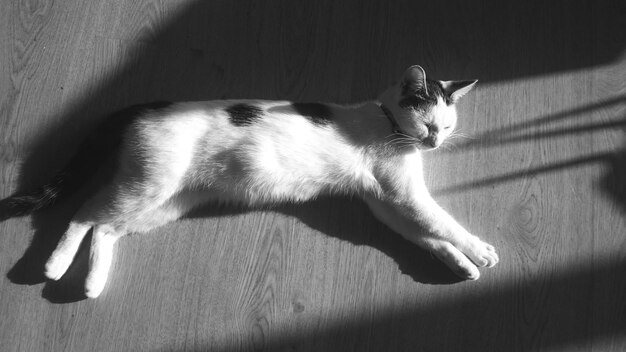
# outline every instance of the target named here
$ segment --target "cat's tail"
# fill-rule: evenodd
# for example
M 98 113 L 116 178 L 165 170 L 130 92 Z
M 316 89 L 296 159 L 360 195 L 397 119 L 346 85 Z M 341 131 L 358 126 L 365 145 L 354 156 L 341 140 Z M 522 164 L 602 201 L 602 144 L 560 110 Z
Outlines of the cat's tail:
M 0 222 L 15 217 L 23 216 L 49 207 L 84 185 L 84 180 L 88 179 L 93 170 L 97 167 L 95 160 L 91 160 L 86 156 L 92 148 L 91 143 L 82 143 L 80 150 L 61 171 L 45 184 L 34 189 L 24 192 L 20 192 L 0 201 Z
M 0 201 L 0 222 L 15 217 L 27 215 L 49 207 L 73 194 L 85 185 L 100 168 L 116 156 L 123 139 L 124 130 L 138 117 L 147 113 L 162 109 L 170 105 L 170 102 L 156 102 L 151 104 L 135 105 L 121 110 L 106 118 L 100 126 L 82 142 L 77 152 L 63 169 L 47 183 L 30 191 L 15 194 Z
M 16 194 L 0 201 L 0 221 L 3 221 L 13 217 L 17 217 L 29 214 L 38 210 L 46 208 L 52 205 L 59 196 L 61 192 L 61 188 L 62 180 L 56 177 L 51 182 L 31 192 L 23 194 Z

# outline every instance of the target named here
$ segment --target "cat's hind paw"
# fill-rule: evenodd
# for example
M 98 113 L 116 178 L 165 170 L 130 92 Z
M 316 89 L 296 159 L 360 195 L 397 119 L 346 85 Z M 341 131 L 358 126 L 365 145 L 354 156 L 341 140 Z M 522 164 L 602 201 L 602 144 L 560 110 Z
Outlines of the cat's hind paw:
M 72 263 L 83 239 L 91 227 L 91 225 L 72 221 L 69 226 L 67 231 L 62 237 L 59 243 L 46 263 L 45 268 L 44 275 L 48 278 L 55 281 L 61 279 Z
M 73 257 L 61 256 L 52 256 L 45 265 L 44 275 L 48 278 L 55 281 L 59 280 L 65 273 L 73 261 Z
M 92 239 L 90 251 L 89 271 L 85 283 L 85 295 L 89 298 L 97 298 L 104 290 L 107 280 L 112 261 L 114 246 L 119 236 L 114 232 L 113 228 L 107 225 L 96 225 Z

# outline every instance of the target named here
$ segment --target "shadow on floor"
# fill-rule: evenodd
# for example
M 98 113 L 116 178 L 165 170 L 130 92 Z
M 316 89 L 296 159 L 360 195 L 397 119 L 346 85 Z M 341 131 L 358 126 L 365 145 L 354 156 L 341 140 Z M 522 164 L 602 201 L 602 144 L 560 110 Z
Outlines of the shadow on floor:
M 593 114 L 608 108 L 617 108 L 622 105 L 626 105 L 626 96 L 620 96 L 561 112 L 532 119 L 523 122 L 489 130 L 478 135 L 463 143 L 458 144 L 448 152 L 463 153 L 475 149 L 494 148 L 509 144 L 533 144 L 538 140 L 589 134 L 599 131 L 620 130 L 626 134 L 626 116 L 613 117 L 607 121 L 598 122 L 572 123 L 566 128 L 555 126 L 559 122 L 576 118 L 588 120 L 589 116 Z M 532 176 L 556 172 L 589 164 L 604 163 L 609 165 L 608 172 L 599 186 L 600 190 L 611 196 L 622 207 L 626 207 L 626 200 L 623 188 L 624 180 L 625 150 L 616 149 L 603 151 L 574 158 L 549 163 L 531 168 L 512 171 L 459 184 L 447 186 L 432 190 L 433 196 L 442 196 L 482 187 L 486 187 Z
M 462 281 L 443 264 L 429 253 L 408 242 L 376 220 L 367 207 L 362 201 L 345 198 L 326 198 L 315 201 L 296 205 L 286 205 L 269 209 L 273 211 L 297 218 L 308 226 L 327 235 L 359 246 L 364 245 L 372 247 L 384 253 L 396 262 L 400 271 L 418 282 L 433 284 L 449 284 Z M 68 271 L 60 281 L 47 281 L 43 274 L 43 270 L 45 263 L 56 246 L 67 224 L 58 219 L 70 219 L 81 203 L 78 199 L 72 199 L 37 215 L 38 221 L 49 226 L 37 233 L 28 249 L 7 275 L 13 283 L 31 285 L 46 282 L 42 296 L 53 303 L 69 303 L 85 299 L 84 290 L 84 283 L 87 273 L 90 235 L 84 240 L 78 255 Z M 236 207 L 208 205 L 189 214 L 186 218 L 209 218 L 243 214 L 255 209 Z M 369 237 L 363 236 L 364 228 L 377 229 L 376 235 Z
M 364 314 L 345 321 L 329 321 L 325 324 L 316 325 L 304 330 L 277 322 L 272 322 L 270 331 L 263 335 L 238 336 L 237 342 L 221 345 L 217 342 L 203 346 L 201 341 L 194 346 L 169 346 L 158 351 L 217 351 L 222 352 L 252 349 L 270 351 L 393 351 L 408 350 L 431 351 L 456 351 L 451 346 L 461 346 L 448 341 L 462 341 L 463 350 L 471 351 L 610 350 L 612 339 L 623 337 L 626 333 L 626 300 L 623 273 L 626 268 L 626 260 L 614 259 L 599 265 L 591 266 L 587 263 L 573 264 L 570 268 L 550 277 L 541 274 L 531 275 L 522 283 L 513 279 L 478 295 L 456 298 L 452 301 L 442 300 L 433 305 L 406 306 L 402 311 L 388 307 L 388 311 L 379 311 L 375 316 Z
M 489 130 L 479 134 L 462 143 L 456 143 L 455 148 L 449 152 L 465 152 L 469 149 L 498 147 L 509 144 L 526 143 L 536 140 L 579 135 L 592 133 L 597 131 L 617 129 L 626 127 L 626 117 L 616 117 L 607 121 L 578 123 L 573 122 L 574 119 L 589 121 L 589 116 L 596 112 L 609 108 L 616 108 L 622 105 L 626 106 L 626 96 L 617 96 L 594 103 L 566 110 L 561 112 L 530 119 L 525 119 L 521 122 Z M 570 122 L 567 128 L 558 127 L 558 123 L 565 121 Z
M 622 212 L 626 213 L 626 150 L 622 150 L 607 157 L 607 161 L 609 166 L 609 170 L 601 181 L 601 186 L 605 193 L 611 197 L 621 208 Z

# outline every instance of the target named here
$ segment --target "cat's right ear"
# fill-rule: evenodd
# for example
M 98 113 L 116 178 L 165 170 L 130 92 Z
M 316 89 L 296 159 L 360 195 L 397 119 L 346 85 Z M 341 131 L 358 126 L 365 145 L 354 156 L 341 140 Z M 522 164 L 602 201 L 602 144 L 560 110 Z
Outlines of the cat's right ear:
M 451 99 L 453 103 L 457 103 L 459 99 L 469 92 L 479 80 L 465 80 L 463 81 L 440 81 L 441 84 L 444 91 Z
M 406 95 L 420 93 L 428 95 L 426 79 L 426 74 L 423 68 L 419 65 L 415 65 L 408 68 L 403 75 L 401 82 L 402 95 Z

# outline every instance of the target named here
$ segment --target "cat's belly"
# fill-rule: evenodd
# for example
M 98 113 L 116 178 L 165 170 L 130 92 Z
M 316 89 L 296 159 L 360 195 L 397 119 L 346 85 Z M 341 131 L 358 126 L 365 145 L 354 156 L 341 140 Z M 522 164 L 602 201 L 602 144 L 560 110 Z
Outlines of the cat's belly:
M 270 204 L 284 202 L 301 202 L 313 199 L 321 195 L 336 193 L 342 194 L 359 192 L 363 187 L 362 175 L 355 172 L 354 168 L 349 169 L 338 160 L 320 155 L 310 155 L 306 157 L 290 153 L 284 153 L 268 148 L 264 148 L 263 153 L 256 153 L 247 148 L 246 150 L 236 149 L 216 156 L 209 161 L 194 175 L 190 175 L 193 180 L 192 184 L 199 185 L 216 193 L 221 200 L 252 205 Z
M 214 175 L 202 182 L 211 189 L 216 191 L 224 200 L 256 205 L 271 203 L 288 202 L 300 202 L 313 199 L 320 195 L 332 192 L 336 182 L 331 181 L 328 174 L 324 174 L 323 170 L 313 170 L 296 163 L 280 164 L 264 162 L 260 160 L 246 160 L 233 155 L 226 162 L 222 162 L 222 166 L 210 174 Z
M 244 189 L 240 189 L 230 195 L 236 200 L 247 203 L 251 205 L 258 205 L 279 203 L 286 202 L 302 202 L 314 199 L 319 196 L 329 192 L 329 187 L 305 182 L 296 182 L 277 184 L 272 184 L 264 182 L 250 185 Z

